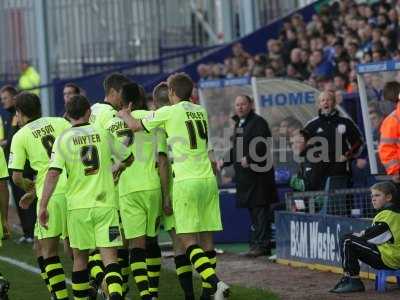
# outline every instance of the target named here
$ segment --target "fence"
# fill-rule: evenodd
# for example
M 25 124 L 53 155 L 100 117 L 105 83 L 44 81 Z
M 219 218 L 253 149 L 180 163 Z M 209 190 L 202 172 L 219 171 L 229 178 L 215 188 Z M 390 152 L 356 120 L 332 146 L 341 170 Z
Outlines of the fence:
M 194 17 L 191 1 L 183 0 L 90 0 L 58 0 L 56 1 L 44 1 L 44 13 L 50 58 L 50 71 L 51 77 L 64 78 L 82 75 L 82 64 L 95 63 L 110 63 L 122 61 L 144 61 L 159 58 L 163 47 L 173 47 L 209 45 L 210 40 L 208 32 L 202 29 L 202 24 Z M 10 0 L 0 2 L 0 38 L 8 43 L 0 43 L 0 81 L 10 81 L 15 80 L 19 72 L 18 67 L 22 60 L 30 60 L 35 66 L 38 59 L 36 33 L 36 15 L 35 7 L 41 0 Z M 189 57 L 190 61 L 198 57 L 194 55 Z M 142 70 L 144 74 L 152 70 Z M 174 67 L 180 66 L 179 61 Z
M 322 191 L 299 192 L 287 193 L 286 196 L 286 210 L 288 211 L 314 214 L 315 213 L 342 216 L 361 218 L 371 218 L 374 216 L 375 212 L 371 203 L 370 189 L 366 188 L 346 188 L 342 189 L 337 189 Z

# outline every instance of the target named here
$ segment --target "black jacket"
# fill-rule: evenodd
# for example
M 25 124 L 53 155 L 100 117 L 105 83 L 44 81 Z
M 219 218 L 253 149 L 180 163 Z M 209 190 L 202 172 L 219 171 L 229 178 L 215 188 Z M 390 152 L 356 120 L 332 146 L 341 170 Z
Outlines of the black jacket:
M 342 155 L 347 157 L 348 159 L 357 157 L 361 152 L 364 142 L 360 131 L 356 125 L 351 119 L 339 115 L 339 111 L 335 109 L 328 115 L 323 115 L 320 110 L 318 116 L 310 121 L 305 125 L 304 130 L 309 138 L 321 137 L 326 139 L 328 143 L 329 162 L 334 162 L 336 157 Z M 341 147 L 336 150 L 336 146 L 335 141 L 339 146 L 341 143 Z M 318 146 L 322 146 L 318 141 L 313 145 Z M 338 137 L 336 142 L 336 136 Z
M 277 200 L 277 193 L 275 179 L 274 169 L 272 165 L 272 155 L 268 155 L 266 158 L 259 161 L 257 157 L 266 157 L 267 152 L 272 150 L 267 147 L 266 141 L 271 137 L 271 133 L 268 124 L 263 118 L 252 111 L 246 118 L 244 122 L 240 122 L 240 118 L 234 115 L 235 127 L 232 139 L 232 147 L 230 151 L 229 161 L 224 162 L 225 166 L 233 164 L 235 171 L 235 180 L 237 188 L 237 203 L 239 207 L 269 207 L 269 204 Z M 256 155 L 251 155 L 250 143 L 256 138 L 263 138 L 264 142 L 256 142 L 254 149 Z M 246 158 L 251 167 L 243 168 L 241 165 L 242 156 Z
M 5 119 L 4 120 L 4 130 L 5 134 L 6 144 L 4 148 L 5 157 L 8 163 L 9 159 L 12 140 L 12 139 L 15 134 L 20 128 L 17 123 L 15 107 L 7 110 L 9 113 Z M 30 164 L 28 160 L 27 160 L 24 167 L 23 176 L 27 178 L 33 179 L 36 174 L 36 173 L 30 166 Z M 9 176 L 12 176 L 11 172 Z

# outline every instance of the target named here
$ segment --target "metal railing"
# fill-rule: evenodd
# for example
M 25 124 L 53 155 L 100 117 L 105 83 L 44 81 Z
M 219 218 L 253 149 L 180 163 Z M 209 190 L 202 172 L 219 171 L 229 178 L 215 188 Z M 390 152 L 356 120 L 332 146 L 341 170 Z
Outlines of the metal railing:
M 350 188 L 348 189 L 338 189 L 330 191 L 320 191 L 300 192 L 286 193 L 286 210 L 288 211 L 309 213 L 313 214 L 316 213 L 352 217 L 371 218 L 375 215 L 375 211 L 371 203 L 370 188 Z
M 160 51 L 163 47 L 202 46 L 208 46 L 210 40 L 206 31 L 202 30 L 202 26 L 193 15 L 192 8 L 188 0 L 64 0 L 44 1 L 44 14 L 46 26 L 51 77 L 65 78 L 83 75 L 82 68 L 82 63 L 110 63 L 122 61 L 144 61 L 160 58 Z M 8 81 L 15 80 L 19 74 L 19 64 L 24 60 L 28 60 L 36 66 L 38 55 L 37 50 L 35 5 L 41 0 L 6 0 L 0 2 L 0 39 L 5 42 L 0 43 L 0 81 Z M 141 70 L 146 73 L 153 70 Z
M 38 55 L 36 23 L 38 19 L 35 8 L 38 2 L 43 3 L 49 61 L 49 73 L 51 78 L 67 78 L 83 75 L 82 65 L 90 63 L 111 63 L 125 61 L 146 61 L 160 58 L 162 49 L 170 49 L 184 47 L 205 47 L 217 44 L 215 35 L 218 26 L 217 1 L 213 0 L 61 0 L 54 1 L 33 0 L 0 0 L 0 39 L 4 42 L 0 43 L 0 81 L 13 81 L 18 77 L 20 61 L 28 60 L 37 67 Z M 258 19 L 257 26 L 261 26 L 299 7 L 300 0 L 255 0 L 257 10 L 255 14 Z M 225 3 L 232 9 L 232 32 L 243 25 L 238 17 L 241 12 L 239 2 L 245 0 L 233 0 Z M 172 69 L 181 66 L 182 62 L 169 60 L 167 68 Z M 153 67 L 143 68 L 139 71 L 146 74 L 154 71 Z M 198 55 L 186 56 L 185 62 L 192 62 Z

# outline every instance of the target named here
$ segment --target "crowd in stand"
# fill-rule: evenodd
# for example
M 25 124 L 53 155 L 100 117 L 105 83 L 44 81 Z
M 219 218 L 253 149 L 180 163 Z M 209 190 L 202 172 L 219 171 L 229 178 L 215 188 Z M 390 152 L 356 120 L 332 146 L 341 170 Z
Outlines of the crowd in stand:
M 197 67 L 200 78 L 204 80 L 245 76 L 268 77 L 266 78 L 281 77 L 291 78 L 307 82 L 321 90 L 334 89 L 340 92 L 357 92 L 356 70 L 357 63 L 366 63 L 379 61 L 387 59 L 400 59 L 399 31 L 400 0 L 382 0 L 372 4 L 362 3 L 358 4 L 355 0 L 341 0 L 330 5 L 321 7 L 320 11 L 312 17 L 312 21 L 306 24 L 301 16 L 296 14 L 283 22 L 282 28 L 277 39 L 270 39 L 266 41 L 266 52 L 252 56 L 246 50 L 246 46 L 239 43 L 234 44 L 232 48 L 232 56 L 225 58 L 223 63 L 202 64 Z

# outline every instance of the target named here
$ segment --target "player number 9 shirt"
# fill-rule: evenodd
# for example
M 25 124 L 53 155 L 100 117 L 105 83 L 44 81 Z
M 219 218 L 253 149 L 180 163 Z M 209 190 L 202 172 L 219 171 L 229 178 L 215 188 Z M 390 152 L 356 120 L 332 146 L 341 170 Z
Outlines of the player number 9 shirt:
M 100 207 L 117 207 L 114 185 L 111 168 L 112 170 L 111 156 L 115 157 L 122 161 L 126 160 L 131 154 L 128 148 L 121 143 L 108 132 L 106 130 L 87 124 L 73 127 L 62 134 L 56 141 L 53 150 L 50 166 L 51 169 L 55 169 L 62 170 L 64 167 L 68 175 L 67 180 L 67 190 L 66 194 L 68 210 L 76 209 Z

